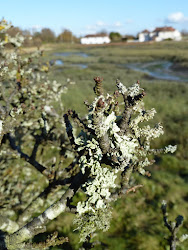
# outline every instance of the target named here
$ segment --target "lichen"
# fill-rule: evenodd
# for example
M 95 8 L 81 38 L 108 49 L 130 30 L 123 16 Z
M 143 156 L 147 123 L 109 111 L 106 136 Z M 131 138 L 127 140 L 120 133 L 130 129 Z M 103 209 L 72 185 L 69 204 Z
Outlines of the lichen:
M 74 220 L 74 224 L 77 226 L 75 230 L 79 230 L 80 232 L 80 242 L 84 242 L 88 236 L 90 236 L 97 230 L 107 231 L 108 230 L 110 226 L 110 222 L 112 215 L 111 209 L 109 207 L 105 207 L 107 208 L 97 209 L 94 211 L 88 211 L 80 215 L 79 213 Z
M 116 182 L 117 178 L 120 174 L 125 175 L 125 182 L 128 183 L 132 171 L 134 170 L 143 175 L 148 175 L 148 171 L 145 171 L 145 167 L 153 164 L 153 160 L 149 160 L 148 155 L 157 152 L 163 153 L 174 152 L 177 146 L 169 146 L 159 150 L 151 148 L 151 141 L 163 134 L 163 126 L 159 123 L 152 127 L 149 125 L 140 126 L 140 123 L 148 121 L 153 118 L 156 112 L 156 109 L 145 110 L 143 101 L 144 93 L 138 82 L 127 89 L 120 81 L 117 81 L 117 87 L 119 91 L 123 96 L 124 99 L 125 109 L 120 117 L 115 114 L 115 106 L 117 94 L 112 95 L 108 94 L 105 96 L 100 93 L 94 100 L 88 108 L 87 125 L 92 132 L 88 133 L 82 132 L 75 140 L 77 147 L 77 152 L 80 152 L 79 163 L 80 168 L 83 174 L 89 169 L 90 173 L 88 181 L 81 187 L 86 196 L 86 200 L 77 202 L 77 210 L 78 214 L 74 222 L 81 231 L 81 241 L 84 241 L 88 235 L 99 228 L 94 221 L 99 221 L 104 211 L 109 208 L 109 204 L 112 200 L 112 194 L 120 185 Z M 100 225 L 100 229 L 106 229 L 105 223 Z M 121 126 L 122 122 L 126 122 L 126 126 Z M 100 88 L 102 88 L 101 80 L 100 82 Z M 108 158 L 109 163 L 105 163 Z M 128 115 L 130 118 L 126 120 Z M 105 164 L 107 165 L 103 165 L 103 160 Z

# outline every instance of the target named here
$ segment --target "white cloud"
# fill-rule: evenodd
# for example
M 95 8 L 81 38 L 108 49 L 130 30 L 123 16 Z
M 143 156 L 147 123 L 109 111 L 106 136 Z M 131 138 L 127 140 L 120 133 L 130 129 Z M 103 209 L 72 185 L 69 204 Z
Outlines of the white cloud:
M 102 21 L 97 21 L 96 23 L 91 25 L 88 25 L 84 28 L 88 31 L 86 32 L 95 33 L 100 32 L 98 31 L 104 28 L 106 28 L 109 26 L 107 24 Z
M 117 21 L 112 24 L 113 23 L 109 24 L 111 23 L 106 23 L 102 21 L 97 21 L 99 22 L 96 22 L 95 26 L 97 27 L 101 27 L 104 28 L 102 27 L 106 28 L 119 27 L 123 26 L 121 25 L 123 24 L 119 21 Z
M 102 21 L 98 21 L 96 24 L 96 26 L 100 27 L 104 27 L 109 26 L 107 24 Z
M 121 27 L 122 25 L 122 23 L 118 21 L 116 22 L 115 22 L 114 26 L 117 27 Z
M 82 33 L 82 35 L 91 34 L 95 34 L 102 31 L 106 31 L 108 33 L 113 32 L 126 33 L 125 27 L 125 23 L 132 23 L 133 21 L 129 19 L 130 20 L 126 20 L 123 24 L 122 22 L 118 20 L 111 23 L 109 23 L 99 20 L 92 24 L 89 24 L 83 28 Z
M 183 13 L 181 12 L 175 12 L 177 13 L 173 13 L 168 16 L 167 21 L 167 22 L 174 23 L 181 23 L 188 22 L 188 17 L 185 17 Z
M 100 29 L 105 29 L 106 31 L 110 31 L 114 29 L 116 29 L 122 27 L 122 23 L 118 21 L 116 21 L 116 22 L 112 24 L 106 23 L 102 21 L 97 21 L 96 23 L 92 25 L 88 25 L 85 27 L 87 31 L 88 32 L 92 33 L 96 33 L 100 31 L 102 30 Z

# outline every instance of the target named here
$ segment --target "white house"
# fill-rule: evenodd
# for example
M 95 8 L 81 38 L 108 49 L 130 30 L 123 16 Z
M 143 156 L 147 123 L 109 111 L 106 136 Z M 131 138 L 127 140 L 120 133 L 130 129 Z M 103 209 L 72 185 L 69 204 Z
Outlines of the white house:
M 153 31 L 155 39 L 155 41 L 161 41 L 167 39 L 171 39 L 176 41 L 180 41 L 182 39 L 181 34 L 180 32 L 172 27 L 160 27 L 162 28 L 157 28 Z
M 81 44 L 101 44 L 110 43 L 111 40 L 110 39 L 108 35 L 98 34 L 94 35 L 86 35 L 85 37 L 81 38 Z
M 145 29 L 146 30 L 143 30 L 140 34 L 139 32 L 138 38 L 139 36 L 138 40 L 139 38 L 139 42 L 143 42 L 151 40 L 150 37 L 150 32 L 149 31 Z
M 152 41 L 150 40 L 157 41 L 162 41 L 167 39 L 171 39 L 176 41 L 180 41 L 182 39 L 181 34 L 180 32 L 172 27 L 168 27 L 166 26 L 164 27 L 159 27 L 154 30 L 155 31 L 150 32 L 147 30 L 142 31 L 138 36 L 139 36 L 139 42 Z

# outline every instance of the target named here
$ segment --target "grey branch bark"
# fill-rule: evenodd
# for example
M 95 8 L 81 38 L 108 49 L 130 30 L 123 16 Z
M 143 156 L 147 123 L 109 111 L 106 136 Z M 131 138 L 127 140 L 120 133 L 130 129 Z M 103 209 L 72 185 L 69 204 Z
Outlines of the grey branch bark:
M 45 203 L 45 202 L 48 198 L 49 194 L 55 193 L 57 185 L 59 185 L 63 186 L 71 183 L 72 178 L 68 178 L 70 179 L 66 179 L 59 181 L 60 180 L 55 180 L 46 187 L 44 191 L 37 196 L 25 209 L 21 215 L 20 215 L 18 220 L 17 223 L 21 226 L 29 220 L 40 206 Z M 59 194 L 58 193 L 57 191 L 55 195 Z
M 46 230 L 46 224 L 57 217 L 62 213 L 65 212 L 70 201 L 73 197 L 74 195 L 83 183 L 87 180 L 89 174 L 89 170 L 83 175 L 81 171 L 74 177 L 74 179 L 72 183 L 68 189 L 63 195 L 61 199 L 55 203 L 43 212 L 42 214 L 35 218 L 30 222 L 14 233 L 10 235 L 5 236 L 4 241 L 1 242 L 0 249 L 4 250 L 7 249 L 13 250 L 18 249 L 24 249 L 25 242 L 32 238 L 36 235 Z

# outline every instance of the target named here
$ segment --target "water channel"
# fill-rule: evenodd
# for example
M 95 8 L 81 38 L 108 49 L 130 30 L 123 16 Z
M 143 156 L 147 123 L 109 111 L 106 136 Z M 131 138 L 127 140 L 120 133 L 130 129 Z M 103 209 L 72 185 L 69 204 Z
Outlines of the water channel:
M 81 52 L 60 52 L 52 54 L 55 56 L 62 57 L 72 56 L 74 55 L 85 58 L 89 57 L 89 55 L 85 53 Z M 87 64 L 77 63 L 73 64 L 68 65 L 72 67 L 77 67 L 83 69 L 87 68 L 88 66 Z M 60 59 L 55 59 L 57 60 L 52 60 L 51 63 L 57 66 L 63 66 L 64 64 L 64 62 Z
M 173 70 L 172 65 L 173 67 L 173 63 L 168 61 L 153 61 L 155 62 L 136 63 L 126 64 L 125 67 L 133 70 L 145 73 L 155 78 L 160 79 L 176 81 L 188 81 L 188 71 L 183 71 L 178 70 L 178 71 Z
M 174 70 L 172 66 L 173 66 L 173 63 L 168 61 L 155 61 L 151 62 L 133 63 L 125 64 L 121 65 L 126 68 L 141 72 L 148 74 L 148 75 L 157 79 L 161 79 L 175 81 L 184 81 L 188 82 L 188 71 L 182 70 Z M 59 52 L 52 55 L 60 57 L 75 56 L 73 55 L 78 56 L 84 58 L 91 56 L 86 53 L 82 52 Z M 88 68 L 88 65 L 83 63 L 74 63 L 76 64 L 71 64 L 68 66 L 74 67 L 78 67 L 82 69 Z M 64 64 L 63 60 L 59 59 L 55 59 L 57 60 L 53 60 L 54 64 L 58 66 L 63 66 Z

